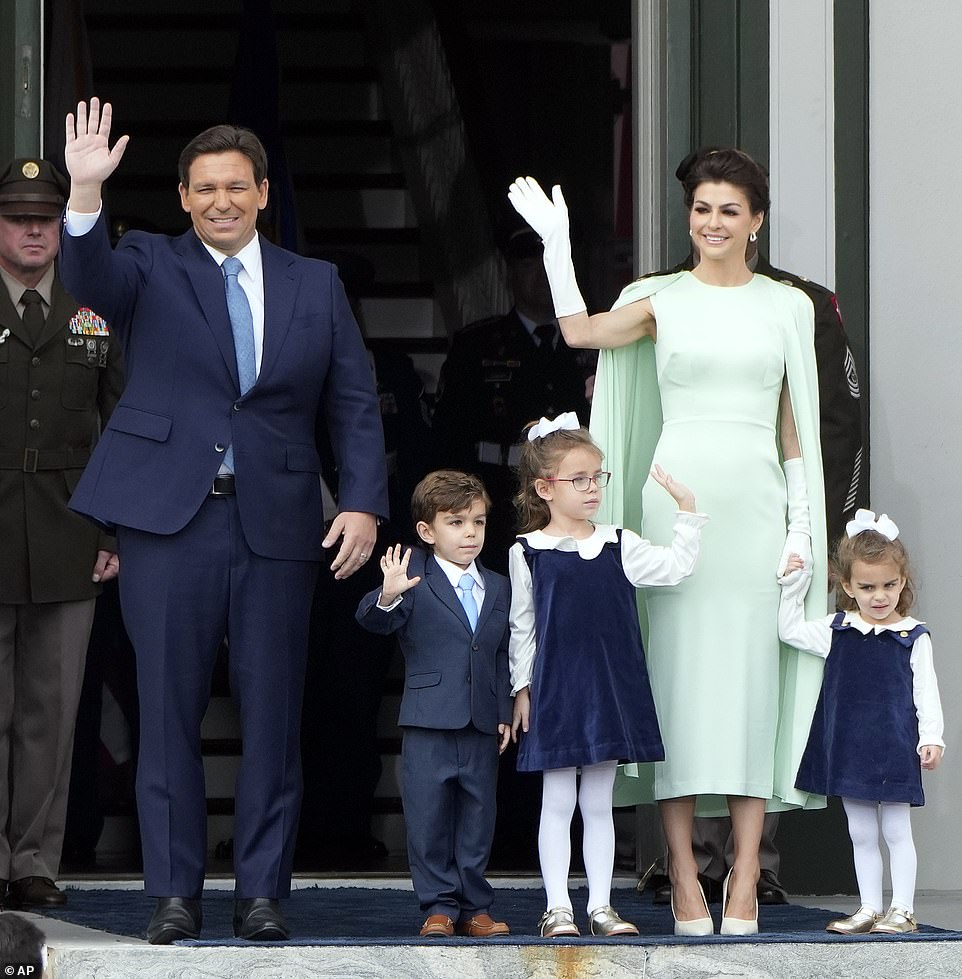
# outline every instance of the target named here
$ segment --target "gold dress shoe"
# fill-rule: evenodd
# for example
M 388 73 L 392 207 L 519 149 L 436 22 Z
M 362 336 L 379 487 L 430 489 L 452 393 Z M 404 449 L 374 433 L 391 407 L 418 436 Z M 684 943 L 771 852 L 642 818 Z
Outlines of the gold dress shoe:
M 912 913 L 893 906 L 875 922 L 871 929 L 871 933 L 882 934 L 903 934 L 917 931 L 917 924 Z
M 557 907 L 547 910 L 540 920 L 538 926 L 541 937 L 549 938 L 558 937 L 580 937 L 580 932 L 575 923 L 572 911 L 564 907 Z
M 627 936 L 639 934 L 637 927 L 633 924 L 621 918 L 610 905 L 606 905 L 589 912 L 590 931 L 592 935 L 610 937 Z
M 468 919 L 460 921 L 456 929 L 456 934 L 476 938 L 505 936 L 510 934 L 510 929 L 507 923 L 494 920 L 488 913 L 479 913 Z
M 420 937 L 452 937 L 454 934 L 454 924 L 451 918 L 440 914 L 428 916 L 420 930 Z
M 861 905 L 853 915 L 831 921 L 826 927 L 826 931 L 847 935 L 866 934 L 872 931 L 879 918 L 879 914 L 872 909 Z

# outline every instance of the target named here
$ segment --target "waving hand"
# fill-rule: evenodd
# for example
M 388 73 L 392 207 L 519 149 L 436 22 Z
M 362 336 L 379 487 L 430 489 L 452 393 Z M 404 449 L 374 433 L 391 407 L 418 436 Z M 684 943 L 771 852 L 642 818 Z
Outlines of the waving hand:
M 111 149 L 109 143 L 112 115 L 112 106 L 105 102 L 102 107 L 98 98 L 93 97 L 88 105 L 83 102 L 78 103 L 76 115 L 69 113 L 66 118 L 65 162 L 71 179 L 71 205 L 77 210 L 96 210 L 99 205 L 101 185 L 113 172 L 120 162 L 129 140 L 127 135 L 121 136 Z M 83 204 L 89 204 L 93 200 L 94 206 L 87 208 Z

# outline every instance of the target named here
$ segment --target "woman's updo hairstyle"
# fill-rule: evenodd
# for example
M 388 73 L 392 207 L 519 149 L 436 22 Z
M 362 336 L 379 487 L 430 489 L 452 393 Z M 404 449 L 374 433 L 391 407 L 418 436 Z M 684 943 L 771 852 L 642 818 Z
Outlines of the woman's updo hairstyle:
M 706 182 L 715 183 L 725 182 L 737 187 L 745 193 L 753 215 L 760 212 L 766 215 L 770 208 L 770 200 L 767 170 L 744 152 L 735 148 L 703 147 L 689 154 L 677 167 L 676 176 L 683 185 L 685 206 L 690 212 L 697 187 Z

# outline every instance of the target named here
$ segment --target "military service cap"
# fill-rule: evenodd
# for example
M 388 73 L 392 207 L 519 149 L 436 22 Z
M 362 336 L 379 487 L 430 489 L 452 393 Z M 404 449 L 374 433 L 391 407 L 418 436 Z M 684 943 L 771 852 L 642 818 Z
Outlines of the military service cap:
M 58 216 L 62 210 L 69 193 L 69 185 L 65 177 L 48 161 L 34 158 L 16 158 L 0 174 L 0 214 L 6 215 L 41 216 Z

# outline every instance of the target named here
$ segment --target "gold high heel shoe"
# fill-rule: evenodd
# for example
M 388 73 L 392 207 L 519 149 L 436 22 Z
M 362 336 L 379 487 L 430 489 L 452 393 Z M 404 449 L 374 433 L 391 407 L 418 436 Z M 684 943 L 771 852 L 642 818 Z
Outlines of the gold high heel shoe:
M 874 910 L 861 905 L 853 915 L 831 921 L 826 927 L 826 931 L 847 935 L 866 934 L 872 931 L 880 916 Z
M 712 935 L 714 931 L 714 924 L 709 911 L 704 892 L 699 882 L 699 889 L 705 912 L 705 916 L 697 919 L 681 921 L 676 917 L 674 902 L 674 888 L 671 889 L 671 908 L 674 921 L 674 934 L 677 936 L 694 937 Z
M 613 937 L 626 936 L 636 936 L 640 933 L 635 925 L 621 918 L 609 904 L 598 908 L 589 913 L 590 933 L 595 936 Z
M 722 896 L 723 915 L 720 934 L 727 935 L 752 935 L 758 933 L 758 904 L 756 896 L 754 903 L 754 919 L 740 919 L 727 916 L 728 888 L 733 868 L 728 871 L 723 883 Z
M 877 921 L 871 928 L 871 933 L 880 934 L 903 934 L 917 931 L 917 924 L 912 913 L 896 907 L 892 906 Z

